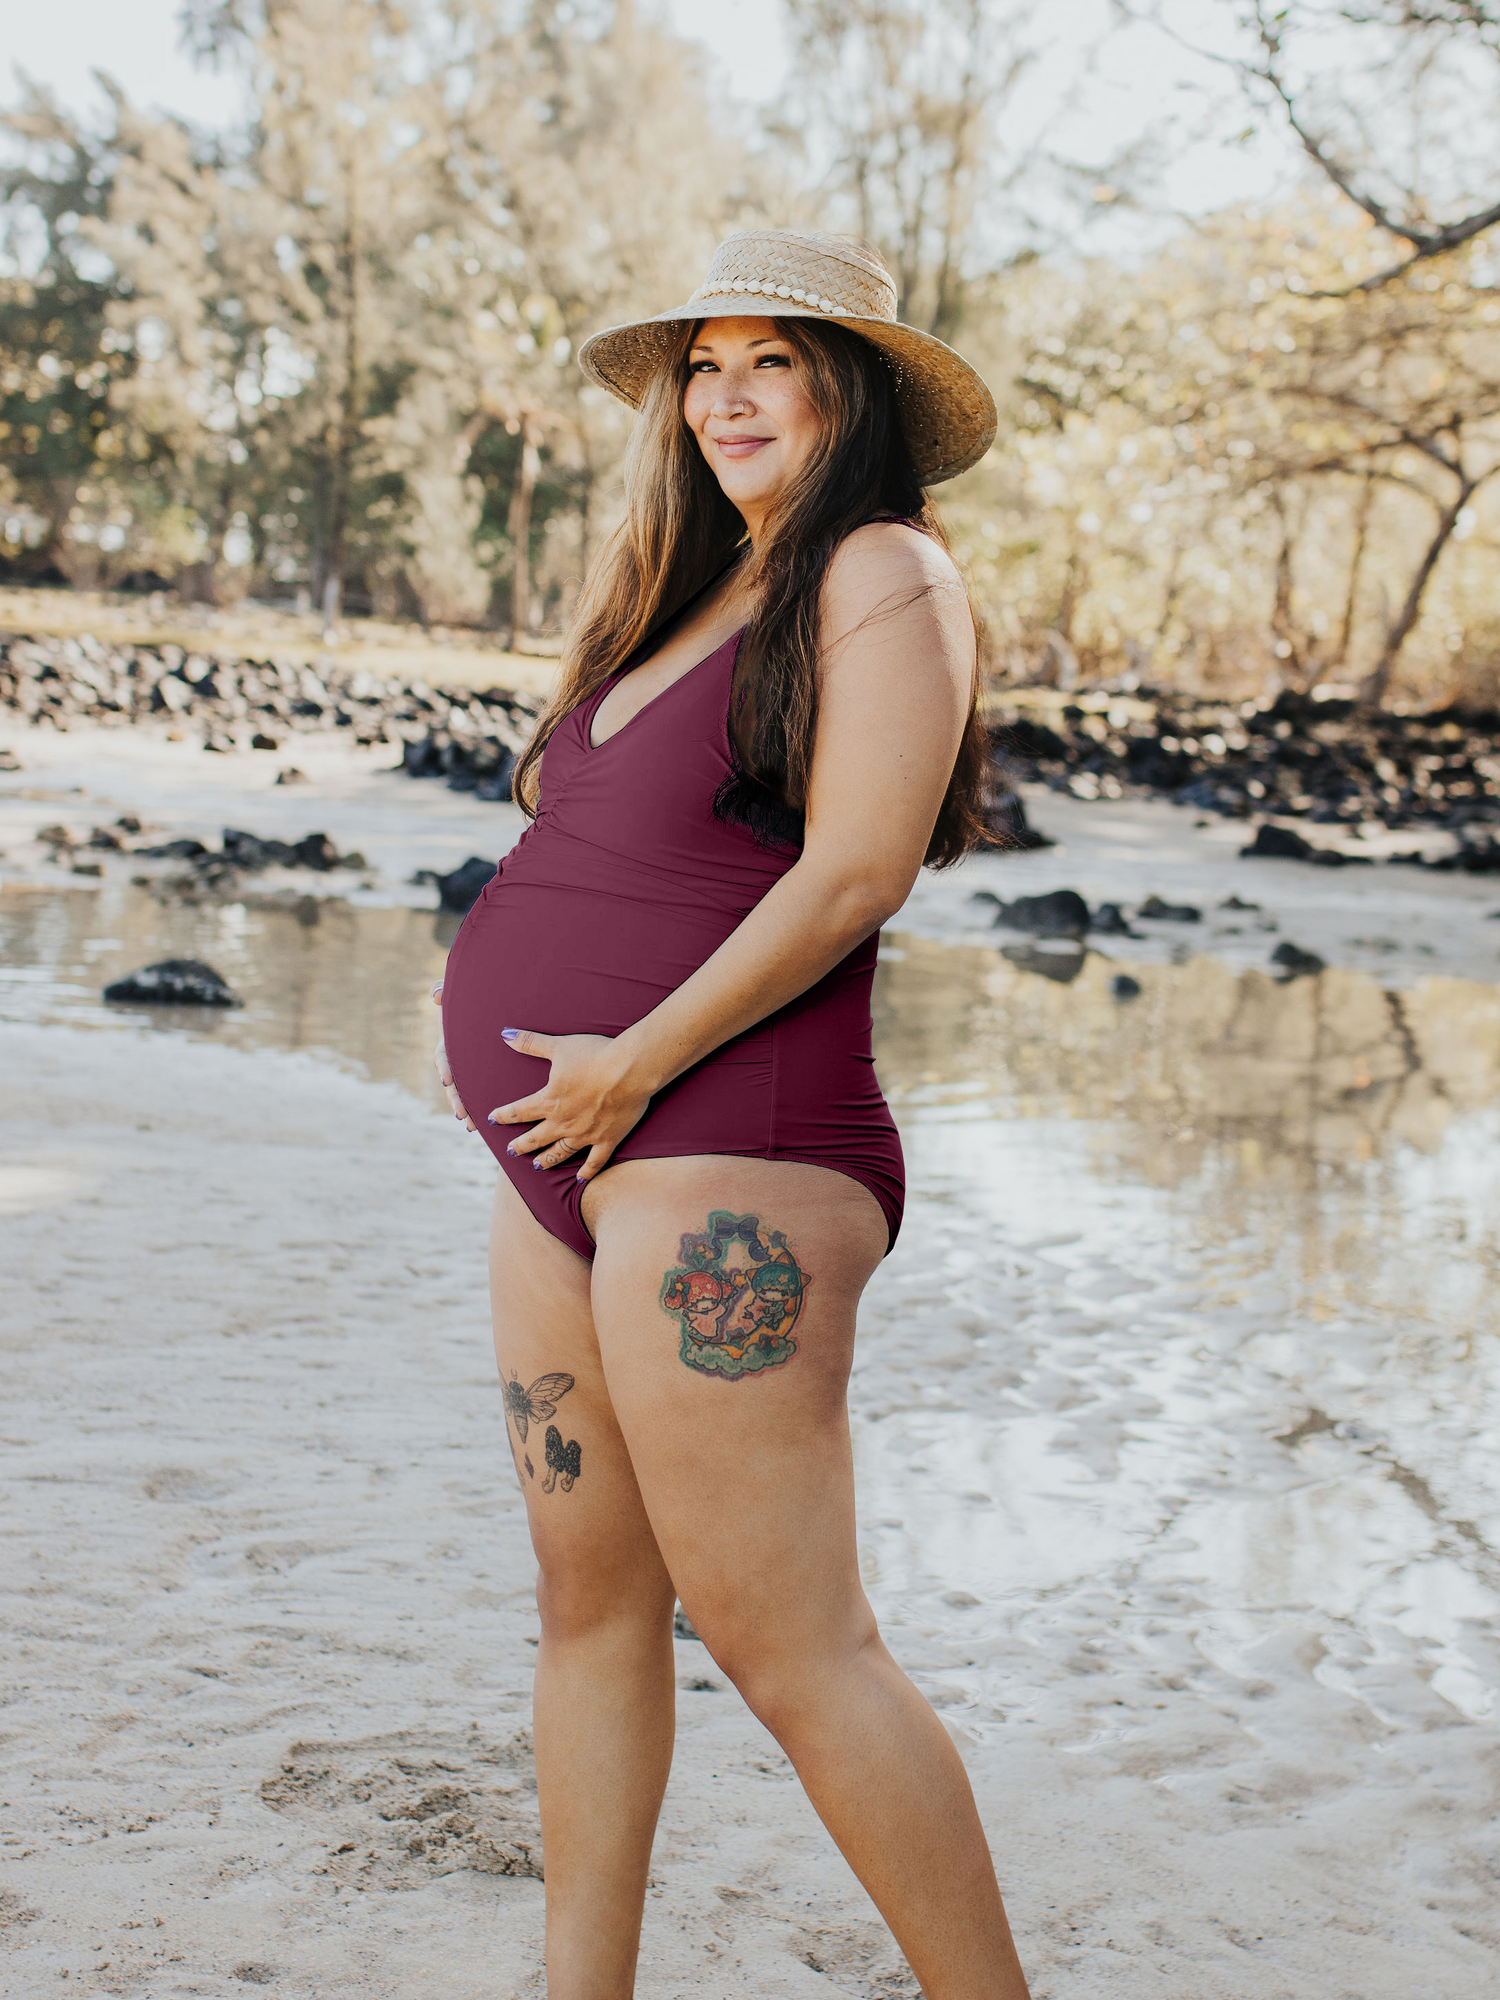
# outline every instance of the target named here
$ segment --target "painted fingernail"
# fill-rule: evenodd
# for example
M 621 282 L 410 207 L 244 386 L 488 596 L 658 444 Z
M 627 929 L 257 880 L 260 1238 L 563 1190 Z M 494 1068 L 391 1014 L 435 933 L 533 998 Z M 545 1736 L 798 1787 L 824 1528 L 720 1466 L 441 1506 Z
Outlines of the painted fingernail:
M 487 1115 L 487 1122 L 494 1124 L 498 1122 L 495 1113 L 493 1112 Z
M 533 1168 L 537 1170 L 541 1169 L 543 1163 L 540 1158 L 537 1158 L 532 1161 Z
M 513 1157 L 517 1157 L 517 1149 L 514 1143 L 507 1145 L 506 1152 Z
M 509 1042 L 515 1040 L 521 1031 L 511 1027 L 502 1028 L 502 1038 Z

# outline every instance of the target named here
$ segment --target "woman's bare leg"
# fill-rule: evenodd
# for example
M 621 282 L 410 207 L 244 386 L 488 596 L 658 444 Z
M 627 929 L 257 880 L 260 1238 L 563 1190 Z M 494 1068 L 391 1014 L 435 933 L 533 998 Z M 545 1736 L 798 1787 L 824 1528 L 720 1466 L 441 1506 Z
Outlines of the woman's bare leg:
M 929 2000 L 1024 2000 L 1027 1993 L 967 1776 L 945 1729 L 882 1644 L 858 1576 L 846 1394 L 858 1296 L 886 1246 L 885 1221 L 869 1192 L 836 1173 L 800 1164 L 717 1158 L 622 1162 L 592 1184 L 585 1206 L 598 1245 L 591 1295 L 604 1376 L 658 1545 L 696 1631 L 791 1758 L 817 1810 L 894 1933 Z M 678 1311 L 663 1306 L 664 1279 L 694 1264 L 749 1274 L 747 1232 L 722 1233 L 753 1217 L 763 1259 L 770 1231 L 780 1231 L 808 1286 L 791 1331 L 796 1353 L 743 1370 L 727 1349 L 704 1356 L 715 1335 L 713 1285 L 667 1284 Z M 776 1318 L 778 1284 L 771 1282 L 764 1317 Z M 681 1243 L 685 1234 L 707 1239 L 707 1251 Z M 739 1300 L 753 1296 L 747 1281 L 731 1288 Z M 773 1328 L 766 1358 L 783 1350 Z
M 590 1309 L 589 1266 L 540 1227 L 502 1174 L 491 1228 L 491 1284 L 496 1352 L 508 1401 L 507 1425 L 539 1565 L 541 1636 L 536 1666 L 534 1733 L 546 1868 L 547 1972 L 549 2000 L 629 2000 L 633 1984 L 651 1845 L 670 1765 L 674 1727 L 673 1589 L 655 1543 L 605 1386 Z

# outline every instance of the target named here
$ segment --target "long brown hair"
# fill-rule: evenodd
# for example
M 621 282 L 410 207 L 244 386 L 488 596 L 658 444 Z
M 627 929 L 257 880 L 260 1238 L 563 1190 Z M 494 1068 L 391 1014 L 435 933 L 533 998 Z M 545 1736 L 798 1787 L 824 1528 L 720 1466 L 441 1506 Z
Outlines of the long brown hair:
M 797 357 L 804 386 L 823 424 L 820 441 L 767 524 L 761 547 L 742 555 L 758 606 L 742 639 L 735 673 L 734 738 L 740 769 L 715 802 L 719 813 L 770 835 L 795 839 L 806 797 L 818 716 L 821 595 L 829 563 L 848 533 L 882 515 L 908 520 L 947 549 L 942 523 L 916 478 L 901 428 L 889 366 L 874 346 L 841 327 L 788 317 L 776 324 Z M 529 814 L 537 810 L 542 750 L 557 725 L 733 561 L 744 540 L 744 522 L 718 484 L 682 414 L 689 352 L 699 327 L 684 321 L 682 337 L 649 386 L 626 460 L 626 518 L 591 567 L 563 655 L 560 685 L 517 769 L 514 796 Z M 990 745 L 978 715 L 978 617 L 969 716 L 924 862 L 936 868 L 952 864 L 988 838 L 983 814 Z

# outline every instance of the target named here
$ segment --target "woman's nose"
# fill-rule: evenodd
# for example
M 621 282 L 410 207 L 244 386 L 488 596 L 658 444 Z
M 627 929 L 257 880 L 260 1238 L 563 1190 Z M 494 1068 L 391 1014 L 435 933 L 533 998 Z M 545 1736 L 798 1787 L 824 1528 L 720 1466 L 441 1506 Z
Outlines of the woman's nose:
M 753 408 L 753 402 L 748 390 L 748 385 L 729 376 L 722 376 L 714 404 L 714 414 L 722 418 L 745 413 Z

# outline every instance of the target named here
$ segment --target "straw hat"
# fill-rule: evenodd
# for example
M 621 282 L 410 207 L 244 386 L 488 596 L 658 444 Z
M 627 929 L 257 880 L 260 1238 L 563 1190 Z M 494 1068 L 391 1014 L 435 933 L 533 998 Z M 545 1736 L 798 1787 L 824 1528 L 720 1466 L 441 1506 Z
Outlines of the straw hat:
M 897 321 L 895 284 L 877 254 L 855 239 L 822 233 L 764 230 L 732 235 L 717 250 L 705 281 L 684 305 L 654 317 L 603 330 L 586 340 L 577 357 L 586 374 L 625 403 L 637 408 L 684 322 L 721 317 L 796 317 L 837 322 L 877 346 L 890 364 L 901 421 L 918 477 L 925 486 L 939 483 L 973 466 L 994 440 L 997 422 L 994 400 L 977 372 L 942 341 Z

